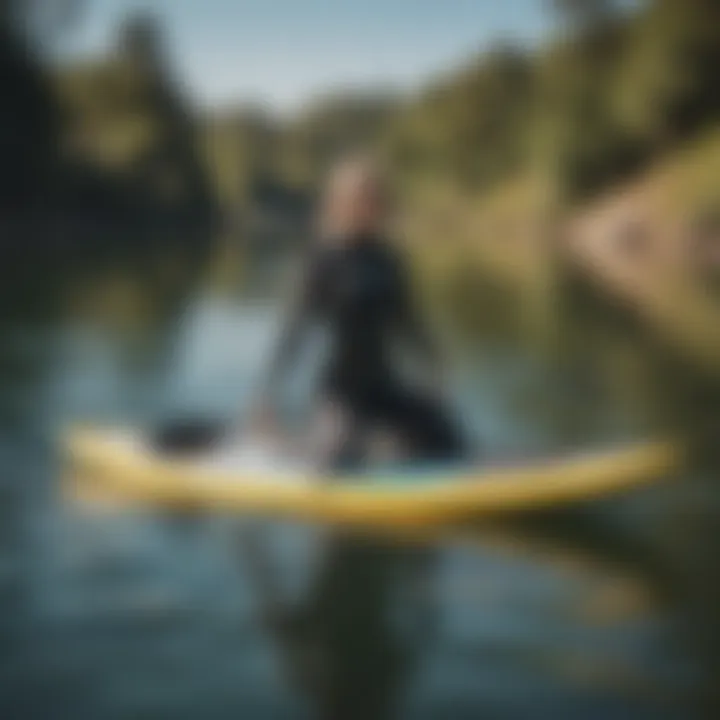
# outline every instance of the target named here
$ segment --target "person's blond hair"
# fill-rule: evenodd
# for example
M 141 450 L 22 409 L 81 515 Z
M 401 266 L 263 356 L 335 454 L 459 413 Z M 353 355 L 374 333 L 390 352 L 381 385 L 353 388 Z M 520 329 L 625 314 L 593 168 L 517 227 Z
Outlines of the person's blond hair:
M 372 193 L 375 201 L 386 210 L 390 206 L 391 196 L 389 185 L 387 179 L 387 171 L 383 163 L 376 155 L 366 152 L 357 152 L 340 157 L 330 168 L 327 174 L 325 184 L 325 196 L 322 202 L 320 217 L 320 232 L 322 237 L 333 235 L 335 222 L 329 197 L 331 188 L 346 184 L 354 185 L 366 192 Z

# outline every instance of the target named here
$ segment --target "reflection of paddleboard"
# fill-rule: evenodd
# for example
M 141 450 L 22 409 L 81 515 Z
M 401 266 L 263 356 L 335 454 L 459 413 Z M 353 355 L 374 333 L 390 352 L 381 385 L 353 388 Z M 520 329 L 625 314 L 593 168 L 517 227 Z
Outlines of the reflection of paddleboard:
M 343 523 L 424 526 L 465 519 L 587 501 L 651 483 L 679 468 L 682 457 L 681 447 L 669 441 L 639 443 L 602 451 L 501 467 L 484 466 L 397 468 L 338 478 L 324 476 L 305 463 L 273 455 L 270 448 L 222 442 L 211 451 L 182 456 L 162 454 L 151 448 L 138 433 L 114 429 L 75 429 L 68 434 L 66 445 L 72 479 L 71 492 L 80 496 L 97 496 L 129 503 L 169 509 L 245 512 L 301 517 Z

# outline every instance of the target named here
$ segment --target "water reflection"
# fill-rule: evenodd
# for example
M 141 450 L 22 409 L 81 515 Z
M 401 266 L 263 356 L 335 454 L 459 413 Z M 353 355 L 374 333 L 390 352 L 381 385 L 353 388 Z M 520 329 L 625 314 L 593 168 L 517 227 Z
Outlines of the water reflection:
M 261 547 L 254 543 L 248 546 L 252 536 L 244 536 L 245 550 L 256 586 L 262 594 L 265 621 L 277 644 L 288 683 L 302 695 L 318 718 L 388 718 L 397 716 L 401 697 L 425 639 L 432 630 L 431 608 L 427 594 L 431 569 L 429 551 L 375 538 L 336 532 L 327 538 L 315 577 L 301 601 L 285 606 L 278 602 Z
M 90 514 L 78 507 L 63 505 L 52 489 L 58 478 L 58 459 L 50 443 L 54 430 L 79 417 L 143 423 L 187 409 L 228 417 L 242 410 L 272 334 L 274 310 L 266 304 L 201 299 L 165 334 L 127 335 L 54 324 L 2 343 L 3 472 L 2 553 L 10 570 L 2 576 L 3 638 L 12 631 L 14 690 L 5 682 L 3 695 L 40 718 L 60 703 L 67 717 L 320 717 L 324 718 L 443 717 L 697 718 L 718 708 L 713 679 L 718 666 L 720 587 L 718 574 L 716 464 L 706 453 L 680 482 L 670 481 L 628 498 L 490 527 L 448 529 L 422 538 L 356 536 L 323 529 L 273 524 L 248 534 L 234 518 L 184 518 L 181 522 L 143 513 Z M 464 418 L 489 454 L 515 456 L 674 426 L 695 427 L 698 412 L 713 417 L 708 383 L 679 370 L 649 342 L 620 326 L 593 344 L 585 323 L 559 370 L 492 336 L 474 354 L 466 353 L 457 376 L 457 395 Z M 297 408 L 308 399 L 300 386 L 290 393 Z M 309 369 L 298 385 L 309 385 Z

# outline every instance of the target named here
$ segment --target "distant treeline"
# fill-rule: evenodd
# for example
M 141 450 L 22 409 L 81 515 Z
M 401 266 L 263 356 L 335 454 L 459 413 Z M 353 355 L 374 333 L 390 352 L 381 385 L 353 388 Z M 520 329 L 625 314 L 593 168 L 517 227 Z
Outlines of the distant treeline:
M 116 47 L 104 58 L 59 70 L 47 61 L 49 37 L 35 24 L 41 15 L 30 16 L 22 3 L 3 0 L 0 6 L 0 64 L 4 101 L 0 125 L 0 222 L 3 228 L 1 241 L 3 276 L 23 267 L 47 277 L 97 272 L 133 264 L 151 273 L 171 256 L 174 263 L 183 262 L 189 273 L 196 272 L 207 255 L 217 225 L 216 201 L 197 147 L 197 134 L 192 117 L 166 66 L 160 34 L 152 19 L 141 17 L 128 20 L 119 33 Z
M 538 50 L 514 45 L 500 45 L 457 70 L 438 78 L 413 98 L 400 98 L 381 93 L 330 97 L 289 122 L 275 123 L 256 112 L 240 111 L 209 119 L 206 129 L 216 182 L 226 197 L 241 197 L 261 163 L 284 183 L 313 183 L 333 153 L 371 141 L 380 145 L 393 160 L 403 178 L 434 177 L 452 181 L 466 189 L 483 191 L 514 175 L 538 172 L 551 179 L 562 201 L 577 201 L 627 177 L 720 117 L 720 84 L 716 81 L 720 59 L 720 4 L 715 0 L 650 0 L 634 3 L 605 0 L 555 0 L 559 33 Z
M 650 0 L 634 3 L 606 0 L 556 0 L 559 32 L 541 48 L 502 45 L 434 81 L 410 97 L 385 92 L 345 93 L 318 100 L 297 116 L 283 122 L 247 108 L 208 114 L 199 120 L 178 89 L 166 59 L 158 26 L 146 18 L 129 19 L 119 32 L 116 46 L 104 56 L 69 67 L 51 67 L 42 52 L 54 25 L 39 29 L 33 26 L 42 15 L 19 0 L 0 0 L 0 71 L 5 101 L 0 123 L 0 198 L 3 257 L 23 254 L 71 266 L 99 261 L 151 263 L 169 252 L 199 268 L 224 211 L 225 219 L 248 218 L 260 207 L 265 218 L 286 208 L 292 224 L 301 205 L 308 205 L 323 169 L 339 152 L 359 146 L 376 145 L 392 160 L 401 180 L 436 178 L 476 193 L 488 192 L 511 177 L 545 174 L 563 201 L 577 201 L 627 177 L 720 117 L 720 87 L 715 77 L 720 63 L 720 4 L 715 0 Z M 67 7 L 82 12 L 82 1 L 46 2 L 47 8 Z
M 720 119 L 720 87 L 717 82 L 717 69 L 720 65 L 720 4 L 714 0 L 650 0 L 633 4 L 600 0 L 556 0 L 560 32 L 558 38 L 536 52 L 514 47 L 499 47 L 460 72 L 436 83 L 402 113 L 392 131 L 391 148 L 409 172 L 439 172 L 449 174 L 463 184 L 481 188 L 522 170 L 537 169 L 553 179 L 563 199 L 573 200 L 587 196 L 625 177 L 707 125 Z
M 364 148 L 374 145 L 399 108 L 399 98 L 392 94 L 379 92 L 349 92 L 317 99 L 300 113 L 284 121 L 277 120 L 257 108 L 244 106 L 214 113 L 207 117 L 203 129 L 203 148 L 214 182 L 217 196 L 225 207 L 246 208 L 267 197 L 274 186 L 276 195 L 286 194 L 311 196 L 324 169 L 340 154 L 352 148 Z

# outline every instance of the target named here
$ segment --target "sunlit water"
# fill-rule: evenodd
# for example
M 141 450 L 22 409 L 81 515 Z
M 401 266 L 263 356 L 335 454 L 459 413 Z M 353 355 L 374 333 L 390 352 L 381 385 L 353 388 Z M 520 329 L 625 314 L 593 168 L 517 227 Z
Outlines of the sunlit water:
M 702 683 L 708 662 L 695 647 L 686 606 L 666 594 L 666 570 L 686 551 L 666 539 L 678 493 L 665 486 L 534 526 L 486 528 L 399 544 L 387 538 L 359 539 L 340 536 L 325 528 L 233 517 L 165 517 L 149 512 L 96 512 L 63 499 L 56 439 L 61 429 L 77 419 L 145 424 L 183 413 L 229 418 L 241 416 L 250 402 L 278 324 L 273 306 L 205 297 L 192 304 L 173 331 L 142 342 L 79 325 L 15 334 L 12 351 L 38 364 L 25 380 L 8 370 L 4 390 L 7 419 L 2 444 L 2 594 L 7 653 L 2 679 L 7 717 L 84 719 L 189 718 L 510 718 L 694 718 L 688 699 Z M 468 431 L 488 456 L 509 457 L 556 451 L 568 445 L 568 413 L 547 412 L 554 398 L 570 381 L 547 373 L 521 353 L 489 345 L 484 352 L 457 363 L 455 403 Z M 572 420 L 572 442 L 594 445 L 649 432 L 646 417 L 599 397 Z M 311 349 L 287 394 L 290 415 L 308 405 L 314 363 Z M 285 617 L 283 609 L 307 606 L 307 612 Z

